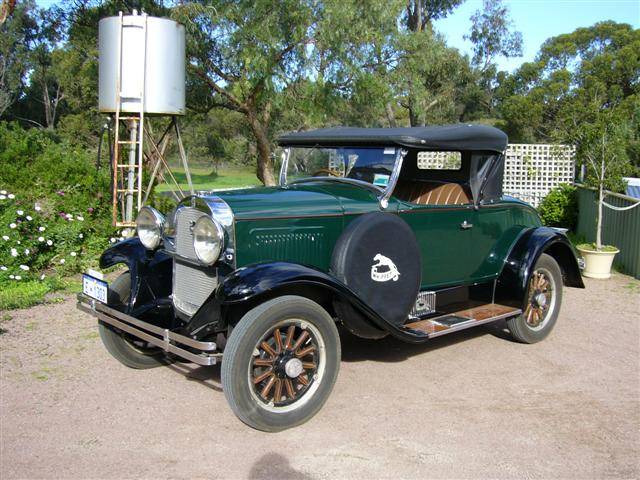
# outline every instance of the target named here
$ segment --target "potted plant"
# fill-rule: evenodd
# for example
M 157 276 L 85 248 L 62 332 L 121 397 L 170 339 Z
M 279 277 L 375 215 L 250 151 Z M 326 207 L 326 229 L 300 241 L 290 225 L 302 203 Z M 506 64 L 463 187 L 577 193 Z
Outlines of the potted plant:
M 602 228 L 604 201 L 606 189 L 614 191 L 623 189 L 624 183 L 623 176 L 629 167 L 629 161 L 626 149 L 629 132 L 628 124 L 626 120 L 608 111 L 598 111 L 591 122 L 584 122 L 574 130 L 573 137 L 577 147 L 577 155 L 586 167 L 585 185 L 595 189 L 597 194 L 596 234 L 594 243 L 584 243 L 576 246 L 584 260 L 583 276 L 604 279 L 611 277 L 611 269 L 615 256 L 620 250 L 613 245 L 603 245 L 602 234 Z

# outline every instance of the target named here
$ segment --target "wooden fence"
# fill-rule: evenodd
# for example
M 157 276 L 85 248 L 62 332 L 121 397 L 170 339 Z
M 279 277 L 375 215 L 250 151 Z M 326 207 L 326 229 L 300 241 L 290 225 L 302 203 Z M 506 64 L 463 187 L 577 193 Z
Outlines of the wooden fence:
M 640 280 L 640 205 L 629 210 L 619 211 L 604 207 L 602 234 L 604 244 L 616 246 L 620 251 L 617 255 L 615 261 L 616 267 Z M 597 196 L 595 191 L 584 187 L 579 187 L 578 192 L 579 211 L 577 233 L 585 237 L 588 242 L 594 242 L 596 233 Z M 624 195 L 613 193 L 609 193 L 605 199 L 607 203 L 619 207 L 627 207 L 637 203 L 638 199 Z

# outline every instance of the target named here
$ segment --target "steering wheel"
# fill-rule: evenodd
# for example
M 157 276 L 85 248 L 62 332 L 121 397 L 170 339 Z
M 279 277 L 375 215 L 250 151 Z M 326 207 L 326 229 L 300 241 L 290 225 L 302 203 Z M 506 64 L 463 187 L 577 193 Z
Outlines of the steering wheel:
M 318 170 L 313 173 L 313 176 L 326 175 L 336 177 L 341 177 L 342 175 L 337 171 L 328 168 L 324 168 Z

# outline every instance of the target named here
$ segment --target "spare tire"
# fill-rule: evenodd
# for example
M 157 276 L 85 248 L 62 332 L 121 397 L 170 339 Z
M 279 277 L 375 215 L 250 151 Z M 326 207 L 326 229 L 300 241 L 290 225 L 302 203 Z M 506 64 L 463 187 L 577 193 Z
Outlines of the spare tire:
M 400 325 L 405 322 L 419 292 L 421 280 L 421 261 L 420 250 L 412 229 L 401 219 L 392 213 L 373 212 L 361 216 L 350 223 L 339 238 L 335 246 L 332 258 L 331 270 L 334 275 L 353 290 L 360 298 L 388 322 Z M 354 334 L 367 338 L 382 338 L 386 333 L 374 326 L 349 304 L 339 301 L 335 307 L 342 323 Z

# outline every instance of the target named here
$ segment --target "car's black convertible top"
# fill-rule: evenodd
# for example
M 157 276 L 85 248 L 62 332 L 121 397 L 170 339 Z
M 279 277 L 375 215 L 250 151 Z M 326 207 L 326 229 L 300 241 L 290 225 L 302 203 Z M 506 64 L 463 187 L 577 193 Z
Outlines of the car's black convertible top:
M 278 142 L 281 146 L 313 146 L 317 145 L 336 146 L 358 145 L 363 146 L 380 146 L 397 145 L 410 148 L 451 151 L 488 151 L 502 153 L 507 147 L 507 135 L 499 129 L 484 125 L 456 124 L 453 125 L 401 128 L 372 128 L 338 127 L 288 133 L 279 137 Z

